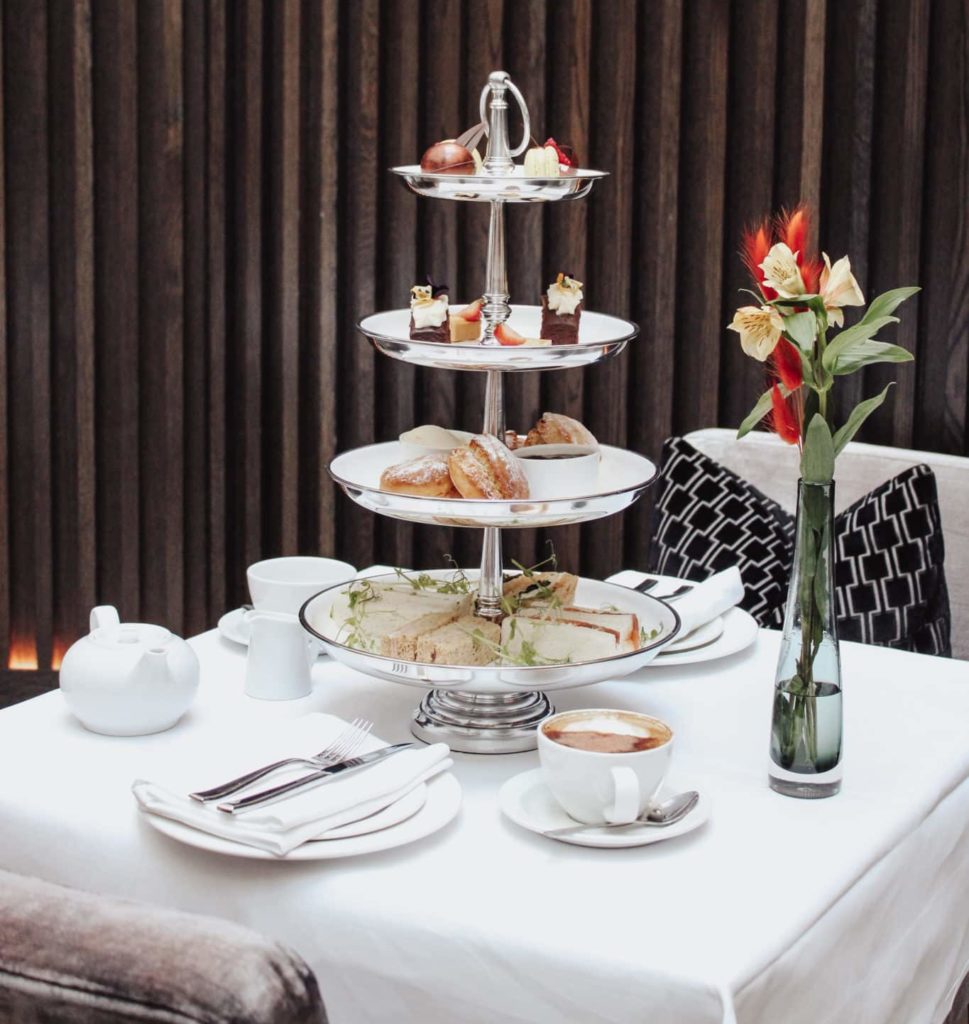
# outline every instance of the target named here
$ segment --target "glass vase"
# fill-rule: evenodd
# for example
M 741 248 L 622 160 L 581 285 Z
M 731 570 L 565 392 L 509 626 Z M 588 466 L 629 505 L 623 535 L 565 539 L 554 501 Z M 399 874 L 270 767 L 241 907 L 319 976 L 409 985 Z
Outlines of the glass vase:
M 785 795 L 803 798 L 831 797 L 840 790 L 842 774 L 842 681 L 834 595 L 834 484 L 813 484 L 800 480 L 798 486 L 795 547 L 775 683 L 771 731 L 769 778 L 771 788 Z

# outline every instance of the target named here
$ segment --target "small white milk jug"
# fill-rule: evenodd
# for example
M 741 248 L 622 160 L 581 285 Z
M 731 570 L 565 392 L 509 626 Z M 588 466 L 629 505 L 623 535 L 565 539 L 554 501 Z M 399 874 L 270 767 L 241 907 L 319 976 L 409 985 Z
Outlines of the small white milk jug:
M 246 620 L 250 627 L 250 634 L 246 668 L 245 691 L 248 696 L 266 700 L 289 700 L 307 696 L 311 691 L 311 678 L 310 667 L 318 653 L 318 646 L 311 642 L 296 616 L 283 613 L 254 610 L 246 613 Z
M 70 709 L 86 728 L 99 733 L 118 736 L 136 736 L 163 731 L 175 725 L 194 700 L 199 680 L 199 663 L 196 654 L 186 642 L 163 627 L 140 623 L 122 623 L 114 606 L 98 606 L 91 611 L 91 632 L 71 646 L 64 656 L 60 670 L 60 688 Z

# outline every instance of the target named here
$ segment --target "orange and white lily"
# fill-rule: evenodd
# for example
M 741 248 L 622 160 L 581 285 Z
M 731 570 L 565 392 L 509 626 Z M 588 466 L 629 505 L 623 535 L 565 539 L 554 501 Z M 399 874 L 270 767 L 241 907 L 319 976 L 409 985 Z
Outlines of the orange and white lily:
M 824 267 L 820 273 L 819 293 L 824 302 L 829 322 L 840 327 L 844 324 L 843 306 L 861 306 L 865 304 L 865 300 L 858 284 L 851 272 L 849 257 L 845 256 L 838 260 L 832 266 L 828 254 L 823 253 Z
M 764 274 L 764 283 L 784 298 L 795 298 L 807 294 L 799 263 L 800 252 L 793 252 L 785 242 L 778 242 L 772 246 L 760 266 Z
M 762 362 L 766 361 L 773 352 L 779 341 L 784 328 L 783 318 L 774 307 L 765 305 L 760 307 L 752 306 L 739 307 L 727 328 L 739 333 L 742 350 L 748 355 Z

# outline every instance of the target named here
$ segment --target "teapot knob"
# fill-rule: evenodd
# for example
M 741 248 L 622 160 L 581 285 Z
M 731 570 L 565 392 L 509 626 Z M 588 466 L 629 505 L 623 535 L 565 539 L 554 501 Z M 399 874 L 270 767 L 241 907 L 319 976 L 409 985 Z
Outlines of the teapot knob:
M 103 628 L 117 627 L 121 624 L 117 609 L 113 606 L 107 605 L 93 607 L 90 616 L 90 629 L 93 633 L 94 629 Z

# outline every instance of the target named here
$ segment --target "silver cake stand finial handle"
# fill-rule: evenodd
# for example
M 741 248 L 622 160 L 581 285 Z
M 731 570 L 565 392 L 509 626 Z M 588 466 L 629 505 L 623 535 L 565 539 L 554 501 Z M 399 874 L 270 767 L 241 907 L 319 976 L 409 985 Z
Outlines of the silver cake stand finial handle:
M 526 104 L 520 92 L 505 71 L 493 71 L 481 94 L 479 108 L 481 122 L 485 125 L 485 132 L 488 138 L 488 144 L 483 164 L 488 174 L 509 174 L 513 167 L 513 157 L 520 155 L 527 148 L 530 138 L 530 120 Z M 519 106 L 523 120 L 523 135 L 520 144 L 514 149 L 509 148 L 508 136 L 506 91 L 511 92 Z M 490 113 L 487 105 L 490 96 Z

